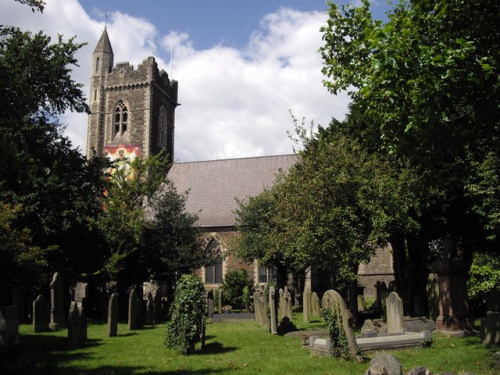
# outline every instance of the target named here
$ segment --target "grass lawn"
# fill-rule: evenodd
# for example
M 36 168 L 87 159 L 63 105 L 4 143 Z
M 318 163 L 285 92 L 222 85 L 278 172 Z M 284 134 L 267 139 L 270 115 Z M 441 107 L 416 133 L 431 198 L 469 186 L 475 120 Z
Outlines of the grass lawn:
M 117 337 L 110 338 L 106 337 L 107 328 L 105 324 L 88 324 L 88 341 L 85 347 L 75 350 L 66 350 L 67 333 L 65 329 L 51 333 L 33 333 L 31 325 L 21 325 L 20 331 L 27 350 L 31 351 L 36 358 L 40 374 L 84 374 L 88 375 L 107 374 L 306 374 L 364 374 L 370 363 L 360 364 L 338 360 L 330 357 L 314 357 L 301 347 L 301 341 L 299 337 L 274 336 L 252 321 L 208 323 L 206 347 L 201 351 L 198 343 L 196 353 L 189 356 L 180 355 L 166 348 L 163 344 L 166 329 L 165 325 L 147 326 L 142 330 L 128 331 L 126 324 L 119 324 Z M 478 337 L 456 338 L 436 336 L 431 348 L 395 351 L 391 352 L 402 362 L 404 374 L 414 366 L 423 366 L 437 373 L 448 371 L 459 373 L 470 371 L 477 375 L 486 374 L 496 374 L 489 367 L 494 350 L 483 347 Z M 322 324 L 319 318 L 308 327 L 320 328 Z M 298 325 L 302 315 L 298 315 L 296 320 Z M 301 328 L 306 328 L 304 324 L 300 324 Z

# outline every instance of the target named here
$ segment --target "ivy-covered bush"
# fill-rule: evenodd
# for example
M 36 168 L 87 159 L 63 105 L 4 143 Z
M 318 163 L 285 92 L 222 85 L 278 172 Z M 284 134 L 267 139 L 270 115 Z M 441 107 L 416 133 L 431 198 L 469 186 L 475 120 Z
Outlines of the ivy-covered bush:
M 252 282 L 249 277 L 246 270 L 242 269 L 243 270 L 233 270 L 226 273 L 223 280 L 222 284 L 222 288 L 224 303 L 232 306 L 233 309 L 238 309 L 247 308 L 244 303 L 244 291 L 246 286 L 250 292 L 252 286 Z
M 184 354 L 188 354 L 194 352 L 196 342 L 200 341 L 201 334 L 204 328 L 204 324 L 206 305 L 204 285 L 202 280 L 198 276 L 192 275 L 184 275 L 179 280 L 176 287 L 175 298 L 171 310 L 171 315 L 170 320 L 167 324 L 167 336 L 165 342 L 166 346 L 179 352 Z
M 345 360 L 350 360 L 350 353 L 348 341 L 342 322 L 342 316 L 340 311 L 337 306 L 334 307 L 324 308 L 321 310 L 321 314 L 325 321 L 327 325 L 331 342 L 331 347 L 332 355 L 338 358 L 341 358 Z

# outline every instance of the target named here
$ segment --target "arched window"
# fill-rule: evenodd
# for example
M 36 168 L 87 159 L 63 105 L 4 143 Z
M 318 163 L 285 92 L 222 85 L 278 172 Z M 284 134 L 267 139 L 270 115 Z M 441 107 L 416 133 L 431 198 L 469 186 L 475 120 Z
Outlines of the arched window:
M 222 253 L 219 242 L 215 238 L 211 238 L 206 246 L 207 253 L 211 253 L 215 256 L 213 262 L 205 267 L 205 284 L 218 284 L 222 283 L 223 275 L 223 260 Z
M 128 116 L 128 110 L 124 102 L 120 100 L 115 108 L 114 115 L 114 132 L 113 136 L 114 138 L 123 136 L 127 130 Z
M 96 59 L 95 70 L 95 72 L 98 73 L 100 68 L 100 59 L 98 56 Z
M 159 113 L 158 126 L 158 146 L 162 148 L 166 148 L 167 146 L 167 113 L 164 106 L 161 106 Z

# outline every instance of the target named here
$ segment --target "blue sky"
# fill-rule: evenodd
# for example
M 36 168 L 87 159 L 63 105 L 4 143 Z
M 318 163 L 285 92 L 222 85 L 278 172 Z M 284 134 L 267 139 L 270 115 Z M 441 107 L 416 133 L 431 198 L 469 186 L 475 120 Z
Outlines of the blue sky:
M 292 153 L 295 146 L 286 133 L 294 130 L 290 110 L 299 121 L 327 126 L 332 117 L 341 119 L 345 116 L 349 100 L 343 93 L 333 97 L 322 85 L 322 61 L 317 49 L 322 45 L 320 29 L 327 21 L 327 4 L 322 0 L 259 0 L 249 1 L 227 0 L 47 0 L 44 14 L 32 13 L 29 8 L 11 0 L 0 0 L 0 23 L 17 26 L 25 30 L 42 31 L 54 37 L 62 33 L 65 39 L 76 35 L 76 41 L 89 43 L 76 53 L 79 67 L 73 67 L 73 78 L 84 85 L 84 92 L 88 92 L 92 50 L 106 25 L 115 55 L 115 63 L 127 61 L 136 66 L 144 59 L 152 55 L 171 78 L 179 81 L 179 101 L 181 105 L 176 111 L 175 148 L 177 161 L 189 161 L 272 155 Z M 61 117 L 61 122 L 67 125 L 66 133 L 76 147 L 86 152 L 87 115 L 68 113 Z M 375 1 L 371 8 L 375 17 L 383 17 L 388 6 Z

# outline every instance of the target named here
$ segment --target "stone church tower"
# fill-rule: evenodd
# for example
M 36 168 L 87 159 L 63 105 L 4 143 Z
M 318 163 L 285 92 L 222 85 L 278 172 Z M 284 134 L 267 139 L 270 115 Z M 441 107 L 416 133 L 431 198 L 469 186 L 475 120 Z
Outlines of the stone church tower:
M 174 144 L 175 110 L 177 103 L 178 83 L 174 80 L 170 80 L 167 73 L 159 70 L 154 57 L 148 57 L 136 69 L 127 62 L 114 65 L 114 55 L 106 28 L 105 28 L 92 55 L 93 60 L 90 87 L 90 113 L 88 123 L 87 148 L 87 157 L 91 158 L 95 154 L 99 155 L 106 154 L 112 158 L 134 157 L 139 156 L 147 157 L 164 150 L 168 153 L 170 160 L 174 161 Z

